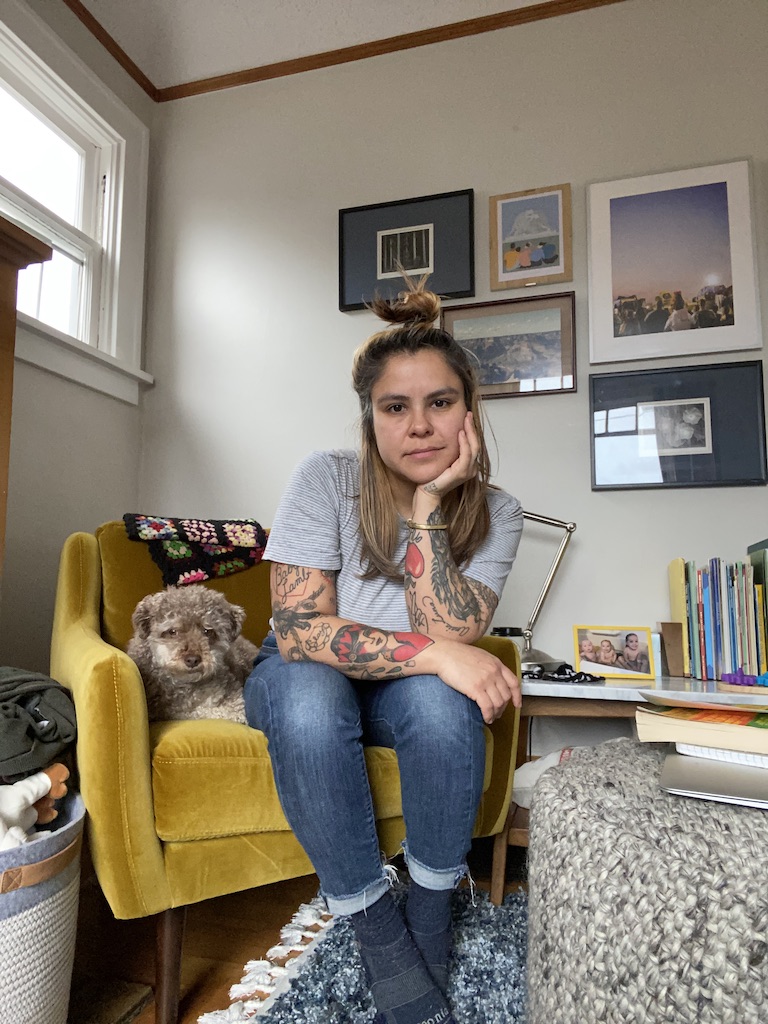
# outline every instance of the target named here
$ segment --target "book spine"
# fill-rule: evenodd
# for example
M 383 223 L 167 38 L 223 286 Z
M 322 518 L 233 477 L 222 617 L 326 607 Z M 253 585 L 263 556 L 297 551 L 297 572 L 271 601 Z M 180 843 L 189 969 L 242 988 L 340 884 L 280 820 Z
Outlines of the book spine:
M 702 570 L 696 569 L 696 588 L 699 656 L 700 673 L 699 676 L 702 680 L 708 680 L 707 669 L 707 661 L 705 631 L 704 604 L 703 591 Z
M 709 572 L 712 609 L 714 656 L 714 678 L 720 681 L 723 671 L 723 633 L 722 610 L 720 591 L 719 557 L 710 560 Z
M 686 582 L 685 561 L 680 557 L 670 561 L 668 568 L 668 577 L 670 600 L 671 621 L 679 622 L 682 627 L 683 671 L 685 676 L 691 676 L 690 643 L 690 636 L 686 594 L 687 590 Z
M 758 648 L 758 666 L 761 675 L 768 671 L 768 655 L 766 652 L 766 642 L 767 640 L 765 626 L 765 589 L 762 583 L 755 583 L 755 633 L 757 638 Z
M 759 666 L 757 650 L 754 584 L 754 573 L 752 563 L 745 563 L 745 601 L 747 625 L 748 659 L 750 674 L 757 675 Z
M 718 559 L 719 564 L 721 605 L 723 636 L 723 672 L 730 673 L 735 671 L 732 661 L 731 642 L 731 629 L 730 606 L 728 583 L 728 571 L 726 563 Z
M 709 569 L 704 567 L 700 572 L 702 592 L 701 604 L 704 624 L 705 678 L 709 680 L 715 680 L 714 655 L 714 630 L 712 610 L 712 600 Z
M 686 562 L 687 596 L 691 658 L 691 670 L 693 678 L 701 678 L 701 666 L 699 624 L 697 602 L 697 583 L 695 562 Z

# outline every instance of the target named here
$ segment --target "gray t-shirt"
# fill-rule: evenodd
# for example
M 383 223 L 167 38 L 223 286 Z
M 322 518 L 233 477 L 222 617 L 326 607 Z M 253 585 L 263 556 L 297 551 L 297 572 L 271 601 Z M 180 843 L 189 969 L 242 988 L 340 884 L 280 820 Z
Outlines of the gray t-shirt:
M 272 561 L 336 572 L 337 614 L 343 618 L 389 631 L 407 631 L 411 629 L 402 583 L 378 577 L 372 580 L 362 580 L 358 501 L 359 491 L 359 463 L 357 453 L 351 450 L 317 451 L 304 459 L 296 469 L 282 498 L 272 524 L 264 557 Z M 487 586 L 500 596 L 514 560 L 523 526 L 522 508 L 517 500 L 501 490 L 489 490 L 487 498 L 491 519 L 490 533 L 472 559 L 459 567 L 464 575 Z M 402 519 L 394 559 L 396 564 L 403 564 L 409 531 Z

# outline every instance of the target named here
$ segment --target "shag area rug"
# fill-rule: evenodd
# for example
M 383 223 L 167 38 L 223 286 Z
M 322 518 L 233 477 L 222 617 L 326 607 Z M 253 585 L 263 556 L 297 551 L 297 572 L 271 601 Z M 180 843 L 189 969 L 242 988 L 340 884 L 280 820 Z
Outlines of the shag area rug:
M 248 962 L 242 982 L 230 989 L 230 1008 L 201 1015 L 198 1024 L 237 1024 L 254 1020 L 267 1024 L 370 1024 L 376 1015 L 348 919 L 329 917 L 322 899 L 318 898 L 302 906 L 292 920 L 281 932 L 281 944 L 268 951 L 267 959 Z M 474 901 L 468 888 L 455 891 L 453 903 L 454 945 L 450 967 L 448 998 L 458 1024 L 525 1024 L 527 927 L 527 894 L 520 892 L 507 895 L 501 907 L 493 907 L 485 893 L 475 893 Z M 404 887 L 395 890 L 396 900 L 403 901 L 406 891 Z

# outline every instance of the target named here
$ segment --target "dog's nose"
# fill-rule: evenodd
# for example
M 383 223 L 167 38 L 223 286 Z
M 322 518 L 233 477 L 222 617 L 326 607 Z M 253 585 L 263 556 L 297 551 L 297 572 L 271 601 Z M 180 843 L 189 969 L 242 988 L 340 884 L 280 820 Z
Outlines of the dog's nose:
M 186 666 L 191 669 L 195 668 L 199 665 L 201 661 L 201 657 L 193 654 L 189 654 L 184 657 L 184 661 Z

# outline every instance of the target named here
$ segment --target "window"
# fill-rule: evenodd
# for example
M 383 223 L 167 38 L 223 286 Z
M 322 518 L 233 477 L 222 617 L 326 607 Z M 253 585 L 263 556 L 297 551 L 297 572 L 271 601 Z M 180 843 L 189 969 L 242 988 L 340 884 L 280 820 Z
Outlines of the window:
M 140 368 L 148 135 L 146 127 L 79 61 L 33 13 L 16 4 L 13 27 L 25 30 L 18 36 L 7 23 L 0 23 L 0 214 L 52 246 L 53 260 L 21 271 L 18 281 L 17 304 L 18 318 L 17 357 L 43 365 L 45 361 L 43 339 L 58 347 L 53 370 L 61 374 L 62 348 L 82 367 L 84 360 L 99 360 L 98 375 L 101 380 L 107 367 L 134 380 L 131 396 L 139 397 L 136 382 L 152 380 Z M 44 63 L 31 45 L 39 41 L 39 51 L 55 58 Z M 81 371 L 74 369 L 65 375 L 81 381 Z M 115 393 L 133 400 L 121 385 Z

